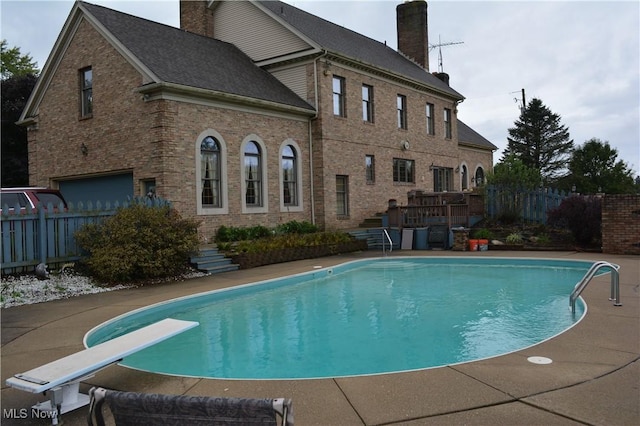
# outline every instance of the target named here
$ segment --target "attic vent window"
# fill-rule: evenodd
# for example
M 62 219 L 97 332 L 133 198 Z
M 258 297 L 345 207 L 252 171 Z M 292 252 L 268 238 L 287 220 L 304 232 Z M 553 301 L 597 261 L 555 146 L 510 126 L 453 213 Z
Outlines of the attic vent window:
M 93 103 L 92 92 L 92 82 L 93 80 L 91 67 L 88 67 L 80 70 L 80 85 L 81 89 L 80 100 L 80 112 L 81 118 L 87 118 L 92 116 L 92 107 Z

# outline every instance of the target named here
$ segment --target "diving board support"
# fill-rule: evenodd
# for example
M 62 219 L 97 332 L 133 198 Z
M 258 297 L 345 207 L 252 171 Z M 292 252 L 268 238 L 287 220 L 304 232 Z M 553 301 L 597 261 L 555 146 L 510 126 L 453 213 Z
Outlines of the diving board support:
M 32 406 L 36 410 L 47 413 L 52 420 L 52 424 L 57 425 L 59 415 L 89 404 L 89 396 L 79 392 L 80 382 L 91 377 L 100 370 L 112 364 L 120 361 L 127 356 L 137 352 L 197 326 L 198 322 L 167 318 L 134 331 L 107 341 L 34 369 L 13 376 L 5 381 L 8 386 L 31 393 L 45 393 L 50 399 Z

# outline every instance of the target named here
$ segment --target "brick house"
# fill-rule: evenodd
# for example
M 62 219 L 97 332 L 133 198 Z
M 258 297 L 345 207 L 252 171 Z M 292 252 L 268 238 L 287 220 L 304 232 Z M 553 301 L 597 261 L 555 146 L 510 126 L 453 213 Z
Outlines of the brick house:
M 397 5 L 399 51 L 279 1 L 180 1 L 180 30 L 82 1 L 74 5 L 20 120 L 28 129 L 30 184 L 59 187 L 70 201 L 115 201 L 152 192 L 171 201 L 183 216 L 200 219 L 202 236 L 209 239 L 220 225 L 272 225 L 293 220 L 309 220 L 326 229 L 354 228 L 368 216 L 385 210 L 389 199 L 405 200 L 409 190 L 446 191 L 468 190 L 483 181 L 485 173 L 491 170 L 494 145 L 457 119 L 458 106 L 465 98 L 448 85 L 448 75 L 428 72 L 427 3 L 420 0 Z

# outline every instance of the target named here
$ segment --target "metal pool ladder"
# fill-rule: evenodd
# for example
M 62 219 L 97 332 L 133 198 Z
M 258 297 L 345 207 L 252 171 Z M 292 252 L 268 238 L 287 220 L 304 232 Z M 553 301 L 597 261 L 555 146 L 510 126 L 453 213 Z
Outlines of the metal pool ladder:
M 591 280 L 601 268 L 609 268 L 611 275 L 611 283 L 610 296 L 609 300 L 615 300 L 614 306 L 623 306 L 620 302 L 619 279 L 619 266 L 605 261 L 598 261 L 592 265 L 580 282 L 576 284 L 576 285 L 570 296 L 570 304 L 571 312 L 575 315 L 575 301 Z
M 386 256 L 385 247 L 385 236 L 387 241 L 388 240 L 390 246 L 389 251 L 390 253 L 393 249 L 393 243 L 387 230 L 385 229 L 383 229 L 382 244 L 382 250 L 383 256 Z

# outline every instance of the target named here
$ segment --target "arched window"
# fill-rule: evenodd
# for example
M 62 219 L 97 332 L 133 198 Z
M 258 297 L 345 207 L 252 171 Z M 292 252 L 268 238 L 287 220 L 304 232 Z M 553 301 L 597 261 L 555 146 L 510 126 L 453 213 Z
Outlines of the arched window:
M 244 152 L 245 184 L 245 198 L 246 206 L 258 207 L 263 205 L 262 194 L 262 159 L 260 147 L 255 141 L 250 141 L 245 146 Z
M 468 171 L 467 166 L 463 164 L 461 167 L 461 189 L 464 190 L 468 189 Z
M 484 184 L 484 171 L 482 167 L 478 167 L 476 170 L 475 177 L 475 186 L 480 186 Z
M 282 176 L 283 202 L 285 206 L 298 206 L 298 190 L 297 163 L 296 152 L 293 146 L 287 144 L 282 151 L 281 165 L 282 169 Z
M 217 139 L 211 136 L 207 136 L 202 141 L 200 147 L 201 169 L 201 197 L 202 207 L 207 208 L 218 208 L 222 207 L 221 187 L 221 156 L 220 145 Z

